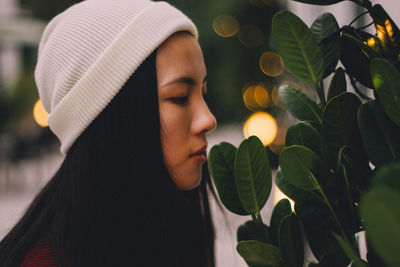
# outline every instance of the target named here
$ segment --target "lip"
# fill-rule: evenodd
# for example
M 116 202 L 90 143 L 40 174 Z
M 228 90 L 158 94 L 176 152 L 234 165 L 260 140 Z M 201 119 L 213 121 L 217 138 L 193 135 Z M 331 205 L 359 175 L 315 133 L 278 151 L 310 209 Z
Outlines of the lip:
M 207 145 L 204 145 L 201 147 L 191 154 L 190 153 L 190 158 L 192 158 L 196 160 L 201 162 L 205 162 L 206 160 L 206 155 Z
M 206 155 L 204 154 L 195 154 L 190 157 L 190 158 L 195 160 L 201 163 L 205 162 L 206 160 Z
M 207 145 L 208 144 L 204 145 L 198 149 L 193 152 L 190 156 L 195 156 L 201 154 L 202 154 L 206 155 Z

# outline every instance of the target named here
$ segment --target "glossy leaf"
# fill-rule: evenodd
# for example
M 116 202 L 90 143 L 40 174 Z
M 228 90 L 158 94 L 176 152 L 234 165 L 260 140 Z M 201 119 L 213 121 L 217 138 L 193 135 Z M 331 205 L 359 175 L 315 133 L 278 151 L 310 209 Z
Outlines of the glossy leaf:
M 315 36 L 319 44 L 319 46 L 323 55 L 324 67 L 324 73 L 323 78 L 327 77 L 330 74 L 335 71 L 336 66 L 339 60 L 341 52 L 341 41 L 339 31 L 339 26 L 334 16 L 330 13 L 324 13 L 315 20 L 311 26 L 310 29 Z
M 294 186 L 288 182 L 281 170 L 278 170 L 276 174 L 274 181 L 275 183 L 282 192 L 288 197 L 297 203 L 298 202 L 303 202 L 310 199 L 313 199 L 313 196 L 307 191 L 300 189 L 299 188 Z
M 320 148 L 323 144 L 322 137 L 316 129 L 308 123 L 302 121 L 289 127 L 286 134 L 286 146 L 295 145 L 301 145 L 306 147 L 318 154 L 320 152 Z
M 333 266 L 348 266 L 349 260 L 331 234 L 333 232 L 338 232 L 337 225 L 326 204 L 323 203 L 314 199 L 312 199 L 308 201 L 295 202 L 295 208 L 296 214 L 299 218 L 301 220 L 306 237 L 312 251 L 316 258 L 323 263 L 329 263 Z M 331 259 L 330 255 L 334 255 L 335 257 Z M 330 266 L 324 264 L 320 266 Z
M 272 213 L 270 221 L 271 239 L 274 245 L 279 245 L 279 228 L 282 221 L 285 217 L 290 215 L 292 214 L 292 210 L 290 202 L 288 199 L 281 199 L 275 206 Z
M 297 145 L 293 145 L 283 149 L 280 154 L 280 165 L 283 173 L 288 182 L 297 187 L 303 190 L 308 191 L 314 190 L 320 188 L 319 180 L 323 180 L 331 178 L 328 167 L 324 163 L 319 156 L 309 149 L 305 147 Z
M 333 234 L 335 238 L 339 243 L 343 250 L 349 258 L 353 261 L 351 266 L 358 267 L 367 267 L 367 266 L 363 261 L 358 254 L 347 240 L 344 239 L 340 236 L 334 233 Z
M 377 5 L 373 5 L 372 9 L 370 10 L 370 14 L 373 19 L 379 40 L 383 49 L 383 54 L 385 58 L 392 58 L 396 60 L 400 51 L 400 30 L 380 4 L 375 4 Z
M 372 247 L 383 260 L 388 264 L 392 266 L 400 266 L 400 260 L 399 256 L 400 246 L 400 193 L 394 189 L 384 186 L 378 186 L 373 188 L 368 192 L 363 195 L 360 205 L 360 210 L 361 216 L 364 220 L 364 224 Z
M 385 60 L 380 58 L 375 58 L 371 63 L 371 74 L 373 81 L 375 87 L 380 101 L 385 111 L 388 116 L 396 125 L 400 126 L 400 74 L 395 67 Z
M 310 81 L 315 84 L 322 79 L 324 69 L 322 53 L 314 36 L 311 31 L 301 19 L 289 11 L 282 11 L 275 14 L 272 21 L 272 33 L 279 52 L 287 68 L 293 75 L 302 80 L 306 81 Z
M 358 122 L 364 146 L 366 150 L 369 160 L 376 166 L 378 166 L 389 163 L 400 156 L 400 128 L 393 123 L 387 116 L 379 103 L 375 100 L 369 101 L 360 106 L 358 113 Z
M 321 123 L 321 117 L 322 113 L 318 105 L 299 90 L 290 86 L 284 87 L 279 87 L 279 94 L 281 98 L 285 104 L 290 113 L 295 117 L 300 120 L 311 121 Z
M 393 163 L 385 165 L 378 169 L 374 176 L 374 177 L 371 182 L 371 185 L 373 188 L 379 186 L 386 186 L 391 188 L 400 192 L 400 163 L 396 162 L 397 163 Z
M 342 47 L 340 60 L 345 68 L 347 73 L 353 77 L 359 82 L 365 86 L 369 88 L 374 88 L 369 70 L 370 58 L 364 50 L 366 51 L 370 48 L 368 46 L 358 40 L 356 36 L 359 35 L 357 31 L 353 29 L 344 30 L 341 40 L 341 45 Z
M 293 214 L 285 217 L 282 221 L 280 227 L 279 234 L 279 246 L 281 250 L 282 257 L 285 262 L 288 266 L 299 267 L 303 267 L 304 257 L 304 250 L 302 236 L 302 232 L 301 228 L 300 223 L 296 215 Z
M 210 172 L 217 190 L 219 196 L 221 201 L 226 208 L 232 212 L 239 215 L 248 215 L 248 214 L 243 207 L 240 201 L 237 191 L 234 174 L 234 161 L 237 149 L 233 145 L 223 142 L 218 145 L 213 146 L 210 151 L 209 156 L 209 162 Z
M 237 245 L 237 250 L 240 255 L 248 262 L 253 264 L 278 265 L 281 261 L 281 254 L 279 248 L 270 244 L 263 243 L 259 241 L 253 240 L 249 240 L 247 241 L 240 241 Z
M 239 242 L 245 240 L 257 240 L 261 242 L 267 243 L 271 243 L 270 231 L 269 227 L 263 224 L 260 224 L 255 222 L 251 220 L 252 221 L 248 221 L 244 224 L 240 225 L 237 231 L 237 241 Z
M 240 145 L 236 154 L 234 166 L 234 172 L 236 185 L 238 194 L 243 207 L 250 214 L 258 214 L 265 204 L 270 194 L 272 183 L 271 170 L 265 148 L 260 140 L 254 135 L 243 141 Z
M 327 99 L 330 100 L 334 97 L 339 95 L 342 93 L 347 91 L 347 87 L 346 83 L 345 74 L 342 68 L 338 68 L 335 73 L 331 81 L 328 91 Z
M 348 144 L 352 133 L 354 130 L 354 126 L 357 126 L 356 120 L 357 118 L 357 110 L 361 103 L 358 97 L 354 94 L 345 92 L 331 99 L 327 104 L 323 112 L 322 121 L 322 135 L 329 147 L 332 147 L 337 150 L 341 147 Z

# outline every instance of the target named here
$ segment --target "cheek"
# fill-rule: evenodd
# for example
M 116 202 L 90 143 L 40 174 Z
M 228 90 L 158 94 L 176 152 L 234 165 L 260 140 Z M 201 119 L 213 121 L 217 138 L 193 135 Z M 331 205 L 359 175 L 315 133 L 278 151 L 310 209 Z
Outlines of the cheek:
M 164 157 L 165 162 L 170 171 L 174 171 L 170 168 L 176 167 L 182 160 L 184 156 L 185 150 L 185 145 L 187 142 L 188 131 L 186 126 L 187 122 L 181 111 L 165 107 L 160 107 L 160 116 L 161 140 Z
M 160 110 L 161 135 L 161 139 L 165 165 L 178 189 L 183 190 L 189 190 L 198 186 L 201 179 L 201 165 L 198 164 L 189 159 L 190 153 L 190 126 L 187 112 L 182 112 L 179 110 L 169 110 L 169 113 L 165 108 Z

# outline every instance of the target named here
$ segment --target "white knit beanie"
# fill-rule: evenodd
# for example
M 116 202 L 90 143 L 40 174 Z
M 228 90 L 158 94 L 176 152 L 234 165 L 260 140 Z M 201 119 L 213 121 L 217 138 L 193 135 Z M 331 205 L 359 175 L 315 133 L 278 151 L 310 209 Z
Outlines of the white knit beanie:
M 153 2 L 149 0 L 87 0 L 74 5 L 58 15 L 49 22 L 43 34 L 39 47 L 38 60 L 35 72 L 35 79 L 41 100 L 45 109 L 49 114 L 48 122 L 50 128 L 61 142 L 61 151 L 64 155 L 79 136 L 109 103 L 139 66 L 159 45 L 175 32 L 182 31 L 188 31 L 198 39 L 198 34 L 194 23 L 177 9 L 165 2 Z

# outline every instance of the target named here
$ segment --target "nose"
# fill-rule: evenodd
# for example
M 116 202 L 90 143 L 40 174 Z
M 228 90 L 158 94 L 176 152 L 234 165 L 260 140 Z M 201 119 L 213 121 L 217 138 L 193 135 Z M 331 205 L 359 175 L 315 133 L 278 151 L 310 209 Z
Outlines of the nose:
M 207 134 L 211 132 L 216 128 L 217 124 L 216 118 L 214 116 L 211 112 L 206 102 L 203 100 L 201 104 L 197 107 L 197 111 L 195 113 L 195 118 L 193 122 L 193 130 L 195 134 Z

